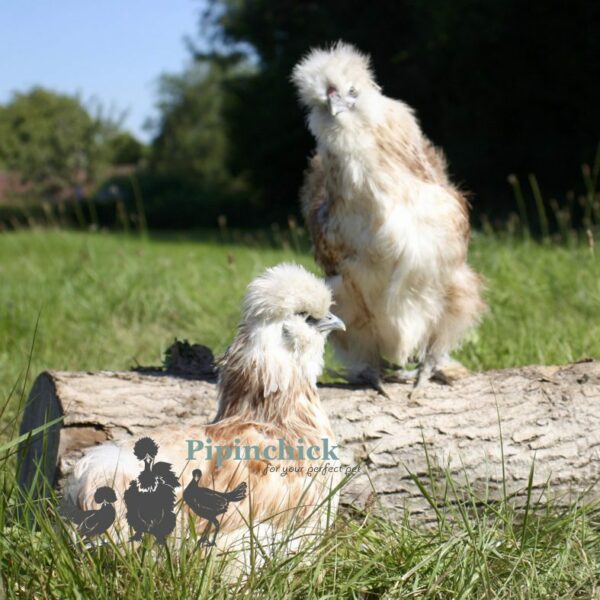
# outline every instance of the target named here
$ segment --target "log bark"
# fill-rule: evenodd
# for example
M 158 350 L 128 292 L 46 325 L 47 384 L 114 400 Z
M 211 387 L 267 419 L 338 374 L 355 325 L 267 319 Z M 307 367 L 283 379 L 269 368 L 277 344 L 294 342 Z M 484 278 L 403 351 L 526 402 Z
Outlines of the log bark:
M 556 502 L 566 504 L 596 481 L 600 473 L 600 361 L 589 361 L 563 366 L 533 366 L 474 374 L 450 386 L 433 383 L 410 398 L 411 384 L 388 385 L 389 399 L 371 390 L 337 386 L 321 386 L 320 393 L 339 445 L 339 456 L 345 466 L 361 465 L 358 473 L 342 491 L 342 504 L 362 507 L 373 504 L 391 518 L 401 518 L 405 509 L 428 520 L 434 515 L 412 476 L 444 487 L 444 471 L 483 496 L 500 499 L 504 489 L 522 503 L 534 459 L 533 487 L 543 496 L 552 496 Z M 50 481 L 59 486 L 85 448 L 103 441 L 151 433 L 159 428 L 185 420 L 191 425 L 207 423 L 215 413 L 216 391 L 214 383 L 156 373 L 118 372 L 79 373 L 43 372 L 34 383 L 24 415 L 21 432 L 29 431 L 60 414 L 64 416 L 63 422 L 23 443 L 19 477 L 22 487 L 32 486 L 34 467 L 46 447 L 44 470 Z M 590 498 L 600 498 L 599 487 L 591 487 Z

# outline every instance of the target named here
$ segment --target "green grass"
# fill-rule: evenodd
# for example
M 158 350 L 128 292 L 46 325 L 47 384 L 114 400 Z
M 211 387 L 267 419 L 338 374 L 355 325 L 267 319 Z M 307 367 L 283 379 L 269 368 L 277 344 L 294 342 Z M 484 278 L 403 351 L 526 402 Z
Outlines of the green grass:
M 239 303 L 248 282 L 266 267 L 282 261 L 297 261 L 317 271 L 310 254 L 255 246 L 229 245 L 208 241 L 184 239 L 142 239 L 117 235 L 30 231 L 0 235 L 0 397 L 5 397 L 27 364 L 35 323 L 39 314 L 39 325 L 31 367 L 32 374 L 45 369 L 126 369 L 138 364 L 160 364 L 164 350 L 176 337 L 206 344 L 221 353 L 231 339 L 239 318 Z M 491 308 L 482 326 L 457 356 L 473 369 L 488 369 L 535 363 L 562 363 L 590 356 L 600 356 L 600 260 L 593 257 L 587 247 L 544 246 L 531 242 L 476 235 L 472 243 L 471 262 L 487 278 L 487 299 Z
M 339 517 L 335 530 L 307 554 L 280 558 L 252 575 L 249 581 L 230 585 L 219 583 L 218 566 L 185 550 L 168 558 L 113 547 L 85 553 L 74 552 L 44 519 L 42 531 L 33 532 L 9 515 L 12 460 L 0 463 L 3 491 L 0 506 L 0 568 L 9 597 L 188 598 L 197 589 L 200 597 L 329 598 L 493 598 L 595 597 L 600 576 L 600 526 L 589 507 L 575 505 L 564 513 L 550 506 L 535 512 L 523 525 L 523 514 L 514 510 L 508 500 L 496 506 L 470 496 L 462 512 L 454 507 L 454 518 L 432 530 L 410 521 L 395 525 L 372 516 Z M 136 364 L 161 364 L 163 352 L 176 336 L 205 344 L 220 353 L 232 337 L 239 317 L 239 303 L 247 283 L 267 266 L 292 259 L 316 270 L 309 254 L 256 243 L 260 236 L 246 244 L 220 244 L 211 233 L 189 237 L 138 238 L 110 234 L 55 231 L 24 231 L 0 235 L 0 400 L 10 398 L 7 411 L 0 419 L 0 444 L 15 435 L 19 401 L 37 373 L 45 369 L 126 369 Z M 475 370 L 535 363 L 562 363 L 590 356 L 600 358 L 600 261 L 587 246 L 557 246 L 492 235 L 475 235 L 470 261 L 487 278 L 490 311 L 481 327 L 456 356 Z M 39 321 L 32 351 L 35 323 Z
M 463 504 L 445 510 L 448 521 L 428 530 L 408 520 L 396 524 L 369 514 L 344 515 L 338 518 L 332 530 L 320 541 L 293 555 L 277 554 L 263 566 L 251 570 L 248 577 L 230 578 L 224 572 L 231 563 L 226 559 L 217 561 L 213 555 L 201 556 L 190 539 L 177 551 L 153 550 L 148 540 L 141 549 L 132 549 L 130 545 L 111 545 L 87 551 L 71 546 L 49 518 L 43 518 L 41 531 L 33 533 L 21 526 L 6 528 L 0 542 L 0 563 L 11 598 L 166 598 L 332 599 L 345 598 L 367 599 L 386 598 L 486 599 L 491 598 L 539 599 L 558 598 L 597 598 L 600 578 L 600 521 L 588 508 L 575 505 L 569 510 L 561 512 L 548 509 L 533 512 L 525 525 L 521 515 L 513 510 L 510 504 L 489 505 L 479 499 L 478 511 L 473 508 L 474 498 L 469 498 Z

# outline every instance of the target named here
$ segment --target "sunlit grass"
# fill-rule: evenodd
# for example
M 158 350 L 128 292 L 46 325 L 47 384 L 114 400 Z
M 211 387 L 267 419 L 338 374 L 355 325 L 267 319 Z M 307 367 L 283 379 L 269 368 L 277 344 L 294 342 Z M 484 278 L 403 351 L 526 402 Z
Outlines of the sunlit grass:
M 192 545 L 170 555 L 113 546 L 86 552 L 74 551 L 47 516 L 41 516 L 42 528 L 33 532 L 24 520 L 14 519 L 13 462 L 0 458 L 0 572 L 8 597 L 29 598 L 393 598 L 591 598 L 600 591 L 600 529 L 596 513 L 582 501 L 563 511 L 549 506 L 531 512 L 527 520 L 507 500 L 493 505 L 472 496 L 444 509 L 445 523 L 429 529 L 410 519 L 396 524 L 370 515 L 342 516 L 319 546 L 293 556 L 283 556 L 254 571 L 248 580 L 228 582 L 219 577 L 221 566 L 194 553 Z M 165 349 L 176 337 L 206 344 L 218 353 L 225 349 L 239 320 L 239 303 L 248 282 L 266 267 L 284 261 L 297 261 L 318 272 L 304 243 L 281 243 L 272 234 L 206 233 L 194 236 L 146 238 L 111 234 L 32 230 L 0 235 L 0 409 L 8 399 L 7 411 L 0 417 L 0 445 L 15 434 L 8 425 L 18 420 L 18 406 L 36 374 L 45 369 L 96 370 L 160 364 Z M 478 331 L 456 355 L 474 370 L 537 363 L 563 363 L 589 356 L 600 357 L 600 260 L 588 245 L 568 247 L 492 235 L 474 235 L 470 262 L 487 278 L 489 313 Z
M 239 316 L 240 300 L 249 281 L 268 266 L 284 261 L 297 261 L 318 272 L 309 252 L 269 247 L 266 236 L 238 236 L 241 242 L 263 241 L 263 245 L 222 244 L 215 232 L 199 235 L 196 239 L 169 237 L 150 239 L 107 234 L 92 234 L 57 231 L 26 231 L 0 235 L 0 398 L 4 398 L 22 374 L 29 355 L 34 327 L 39 314 L 39 323 L 30 372 L 34 375 L 45 369 L 84 370 L 127 369 L 137 364 L 157 366 L 175 337 L 207 345 L 220 354 L 232 338 Z M 470 261 L 486 277 L 489 313 L 477 332 L 456 355 L 472 369 L 488 369 L 535 363 L 563 363 L 589 356 L 600 356 L 600 260 L 592 255 L 588 247 L 549 246 L 486 235 L 474 235 Z
M 408 517 L 397 523 L 371 513 L 341 514 L 323 539 L 310 541 L 295 554 L 277 551 L 265 562 L 251 559 L 243 572 L 233 568 L 236 556 L 217 557 L 214 552 L 200 552 L 193 537 L 179 545 L 170 538 L 168 548 L 157 547 L 147 538 L 139 548 L 105 539 L 106 546 L 85 549 L 67 535 L 68 525 L 56 517 L 50 503 L 27 503 L 37 518 L 38 530 L 34 530 L 23 521 L 11 519 L 9 492 L 5 481 L 0 504 L 0 568 L 9 598 L 183 598 L 337 599 L 346 598 L 424 598 L 455 599 L 504 598 L 508 599 L 595 598 L 600 586 L 600 524 L 596 506 L 575 501 L 570 508 L 560 509 L 551 505 L 537 506 L 531 498 L 526 520 L 509 498 L 494 502 L 468 492 L 453 493 L 460 485 L 447 474 L 441 486 L 449 491 L 445 507 L 436 507 L 442 518 L 428 528 Z M 419 481 L 424 496 L 435 506 L 431 483 L 427 479 Z

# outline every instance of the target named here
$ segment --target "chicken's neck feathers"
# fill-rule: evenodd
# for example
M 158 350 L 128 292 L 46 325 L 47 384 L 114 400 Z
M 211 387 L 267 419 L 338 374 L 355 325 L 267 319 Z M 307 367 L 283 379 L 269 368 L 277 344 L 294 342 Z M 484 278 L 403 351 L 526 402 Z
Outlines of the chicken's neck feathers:
M 353 204 L 364 205 L 365 195 L 370 201 L 371 209 L 379 207 L 383 213 L 391 207 L 384 201 L 392 197 L 409 201 L 414 194 L 402 194 L 402 187 L 410 188 L 419 183 L 434 181 L 434 172 L 425 154 L 425 139 L 412 109 L 403 103 L 382 96 L 377 118 L 367 119 L 362 118 L 349 119 L 340 123 L 313 123 L 311 128 L 316 137 L 318 153 L 322 158 L 329 194 L 334 204 L 344 204 L 348 209 Z
M 316 385 L 316 373 L 312 374 L 307 373 L 307 368 L 284 356 L 281 361 L 274 360 L 273 353 L 249 351 L 248 333 L 241 328 L 236 338 L 220 362 L 220 374 L 218 388 L 218 410 L 215 424 L 229 418 L 241 423 L 246 422 L 268 423 L 284 429 L 294 436 L 298 432 L 309 432 L 314 431 L 316 435 L 322 435 L 322 422 L 328 423 L 321 406 Z M 315 369 L 321 370 L 319 364 Z

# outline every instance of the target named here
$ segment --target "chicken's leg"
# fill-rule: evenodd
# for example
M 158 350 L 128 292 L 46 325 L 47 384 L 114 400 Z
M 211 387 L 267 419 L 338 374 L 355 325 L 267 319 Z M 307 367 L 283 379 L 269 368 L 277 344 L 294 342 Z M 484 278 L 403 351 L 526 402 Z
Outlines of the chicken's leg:
M 449 385 L 469 374 L 469 370 L 458 361 L 454 359 L 448 354 L 440 356 L 430 352 L 419 366 L 417 377 L 415 384 L 415 389 L 421 388 L 431 379 L 435 379 L 441 382 Z
M 137 542 L 142 540 L 143 538 L 143 532 L 139 531 L 136 531 L 129 541 L 133 542 Z

